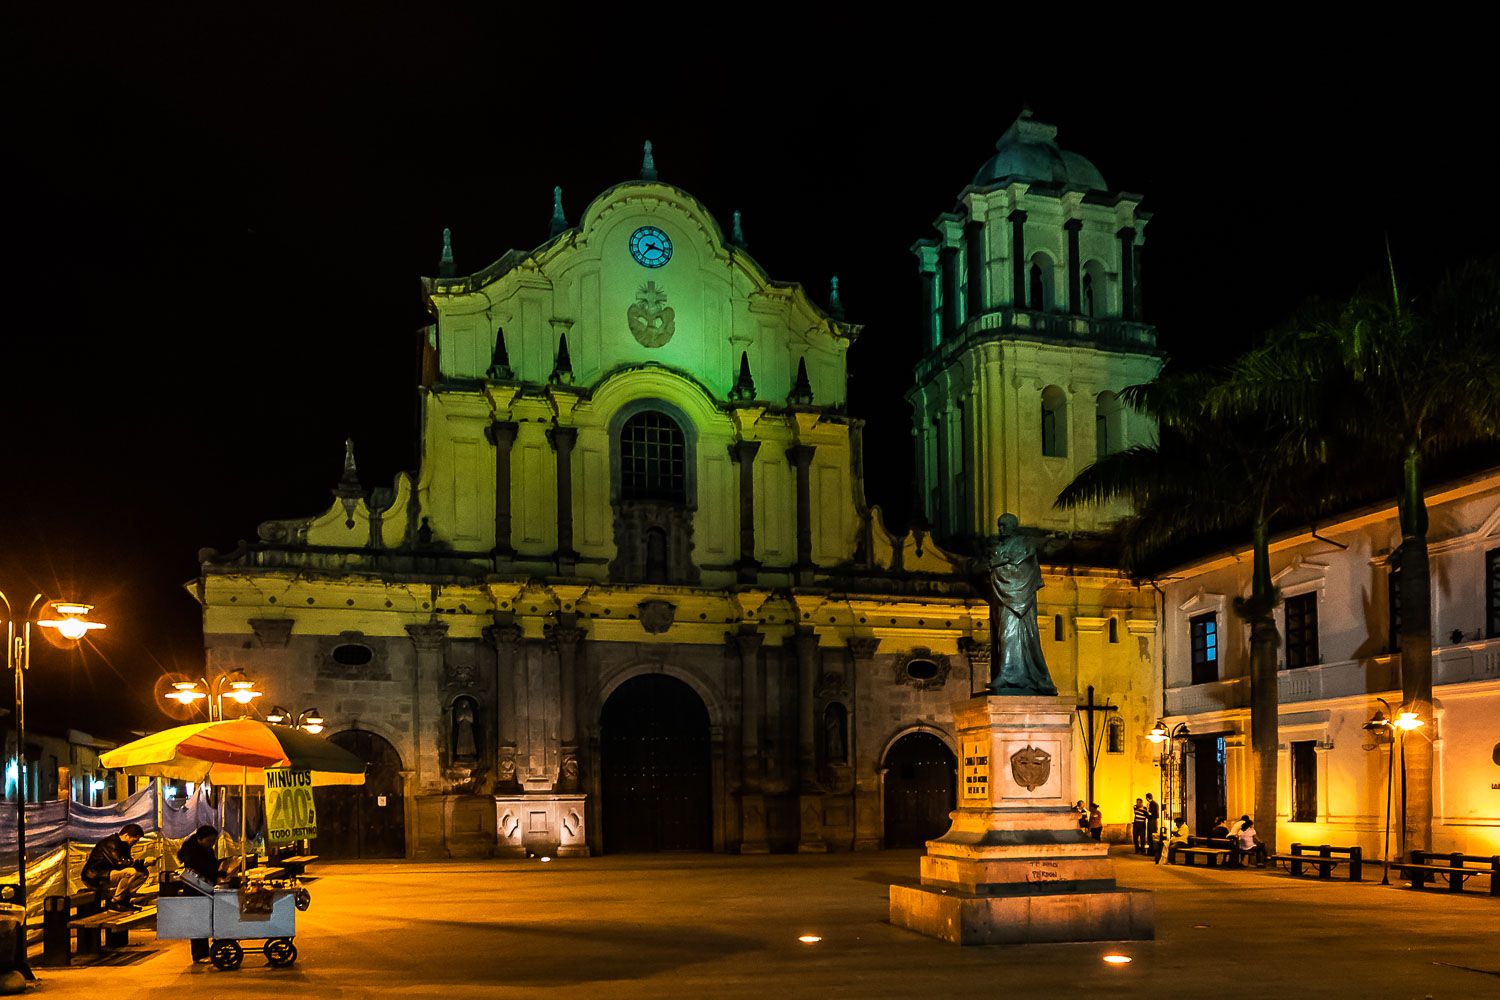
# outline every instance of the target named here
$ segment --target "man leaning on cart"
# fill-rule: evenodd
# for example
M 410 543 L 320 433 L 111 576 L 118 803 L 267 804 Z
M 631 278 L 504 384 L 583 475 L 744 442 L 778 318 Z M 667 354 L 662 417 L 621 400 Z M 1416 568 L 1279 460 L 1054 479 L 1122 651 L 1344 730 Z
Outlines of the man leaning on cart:
M 87 886 L 109 897 L 108 908 L 117 911 L 129 911 L 139 909 L 131 900 L 132 893 L 146 881 L 147 871 L 144 861 L 131 861 L 131 849 L 143 836 L 142 826 L 132 823 L 123 827 L 119 833 L 105 838 L 93 848 L 81 871 L 81 880 Z

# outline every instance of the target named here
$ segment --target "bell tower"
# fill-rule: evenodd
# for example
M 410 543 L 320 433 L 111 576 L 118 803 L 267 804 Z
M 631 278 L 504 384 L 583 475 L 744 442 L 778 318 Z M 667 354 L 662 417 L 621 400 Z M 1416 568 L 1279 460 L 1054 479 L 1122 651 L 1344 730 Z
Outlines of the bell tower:
M 1161 368 L 1154 328 L 1143 321 L 1141 257 L 1149 214 L 1138 210 L 1142 196 L 1110 189 L 1099 170 L 1084 157 L 1058 147 L 1056 126 L 1037 121 L 1025 109 L 996 142 L 996 151 L 961 194 L 953 210 L 937 216 L 934 236 L 913 244 L 923 287 L 923 354 L 907 397 L 913 406 L 917 472 L 923 511 L 938 538 L 979 540 L 993 535 L 999 514 L 1014 512 L 1025 525 L 1058 532 L 1097 532 L 1126 512 L 1122 504 L 1063 512 L 1052 506 L 1060 490 L 1097 457 L 1154 438 L 1152 422 L 1117 399 L 1123 387 L 1152 380 Z

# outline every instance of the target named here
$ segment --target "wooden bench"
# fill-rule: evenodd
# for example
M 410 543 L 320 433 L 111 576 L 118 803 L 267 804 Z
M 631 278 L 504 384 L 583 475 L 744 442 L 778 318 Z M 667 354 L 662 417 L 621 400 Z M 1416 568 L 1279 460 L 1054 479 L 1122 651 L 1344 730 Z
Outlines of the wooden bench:
M 1184 859 L 1181 863 L 1190 866 L 1194 864 L 1194 858 L 1200 857 L 1204 858 L 1206 865 L 1212 867 L 1224 861 L 1231 852 L 1231 841 L 1226 839 L 1189 836 L 1186 847 L 1174 841 L 1168 845 L 1168 864 L 1178 863 L 1177 856 L 1182 855 Z
M 1447 876 L 1449 892 L 1459 892 L 1468 878 L 1477 875 L 1490 877 L 1489 895 L 1500 896 L 1500 887 L 1497 883 L 1497 878 L 1500 874 L 1500 856 L 1477 856 L 1458 853 L 1440 854 L 1418 851 L 1412 851 L 1412 862 L 1393 863 L 1392 867 L 1408 874 L 1411 889 L 1419 890 L 1425 888 L 1429 877 Z
M 128 932 L 131 927 L 155 919 L 157 910 L 154 904 L 145 904 L 137 911 L 118 911 L 103 909 L 93 914 L 76 918 L 70 921 L 68 926 L 75 931 L 77 939 L 77 952 L 80 956 L 100 954 L 104 948 L 122 947 L 128 945 Z
M 1341 864 L 1348 864 L 1349 881 L 1362 881 L 1362 849 L 1358 847 L 1335 847 L 1328 845 L 1312 846 L 1293 843 L 1290 855 L 1274 854 L 1268 856 L 1268 861 L 1279 863 L 1292 875 L 1302 875 L 1304 865 L 1316 866 L 1318 878 L 1327 879 L 1331 877 L 1333 868 Z
M 104 893 L 86 889 L 69 895 L 52 895 L 44 899 L 43 926 L 43 952 L 39 964 L 45 966 L 70 966 L 74 952 L 73 939 L 76 934 L 78 956 L 98 955 L 106 948 L 122 947 L 128 944 L 128 932 L 130 927 L 154 918 L 156 913 L 155 903 L 143 903 L 141 909 L 134 911 L 111 911 L 104 906 Z

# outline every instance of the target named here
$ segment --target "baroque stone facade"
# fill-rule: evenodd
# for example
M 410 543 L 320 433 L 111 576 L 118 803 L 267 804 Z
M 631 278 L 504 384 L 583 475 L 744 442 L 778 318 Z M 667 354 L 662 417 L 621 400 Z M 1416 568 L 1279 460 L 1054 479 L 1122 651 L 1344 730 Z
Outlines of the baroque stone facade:
M 266 522 L 256 544 L 204 558 L 199 584 L 210 670 L 246 669 L 276 705 L 320 707 L 332 739 L 357 730 L 387 743 L 401 784 L 400 840 L 411 857 L 689 847 L 726 851 L 870 849 L 892 841 L 894 825 L 944 819 L 942 766 L 909 751 L 924 737 L 950 762 L 956 749 L 951 707 L 988 682 L 989 608 L 968 559 L 940 548 L 924 530 L 894 536 L 863 496 L 861 421 L 845 413 L 845 359 L 861 330 L 793 284 L 772 281 L 697 200 L 649 173 L 598 195 L 573 227 L 560 220 L 550 241 L 460 277 L 446 254 L 439 276 L 426 282 L 435 322 L 423 332 L 422 467 L 387 489 L 364 490 L 350 449 L 333 505 L 317 517 Z M 1040 604 L 1045 651 L 1062 695 L 1095 687 L 1118 706 L 1136 738 L 1156 715 L 1155 595 L 1111 568 L 1047 564 Z M 1099 780 L 1114 784 L 1111 821 L 1122 819 L 1133 786 L 1155 787 L 1151 758 L 1132 750 L 1100 761 Z M 381 795 L 364 804 L 361 823 L 379 823 L 398 804 Z

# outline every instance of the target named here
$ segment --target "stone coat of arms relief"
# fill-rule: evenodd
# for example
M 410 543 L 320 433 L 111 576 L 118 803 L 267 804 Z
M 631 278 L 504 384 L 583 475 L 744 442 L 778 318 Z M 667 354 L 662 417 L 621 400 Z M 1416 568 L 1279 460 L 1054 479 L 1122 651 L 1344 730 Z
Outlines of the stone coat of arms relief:
M 665 290 L 657 287 L 655 281 L 650 281 L 639 289 L 636 299 L 628 308 L 627 315 L 630 330 L 639 343 L 648 348 L 658 348 L 668 343 L 675 333 L 675 312 L 666 302 L 667 296 Z
M 1051 756 L 1045 751 L 1030 744 L 1011 755 L 1010 760 L 1013 778 L 1017 784 L 1025 788 L 1029 792 L 1046 783 L 1050 774 Z

